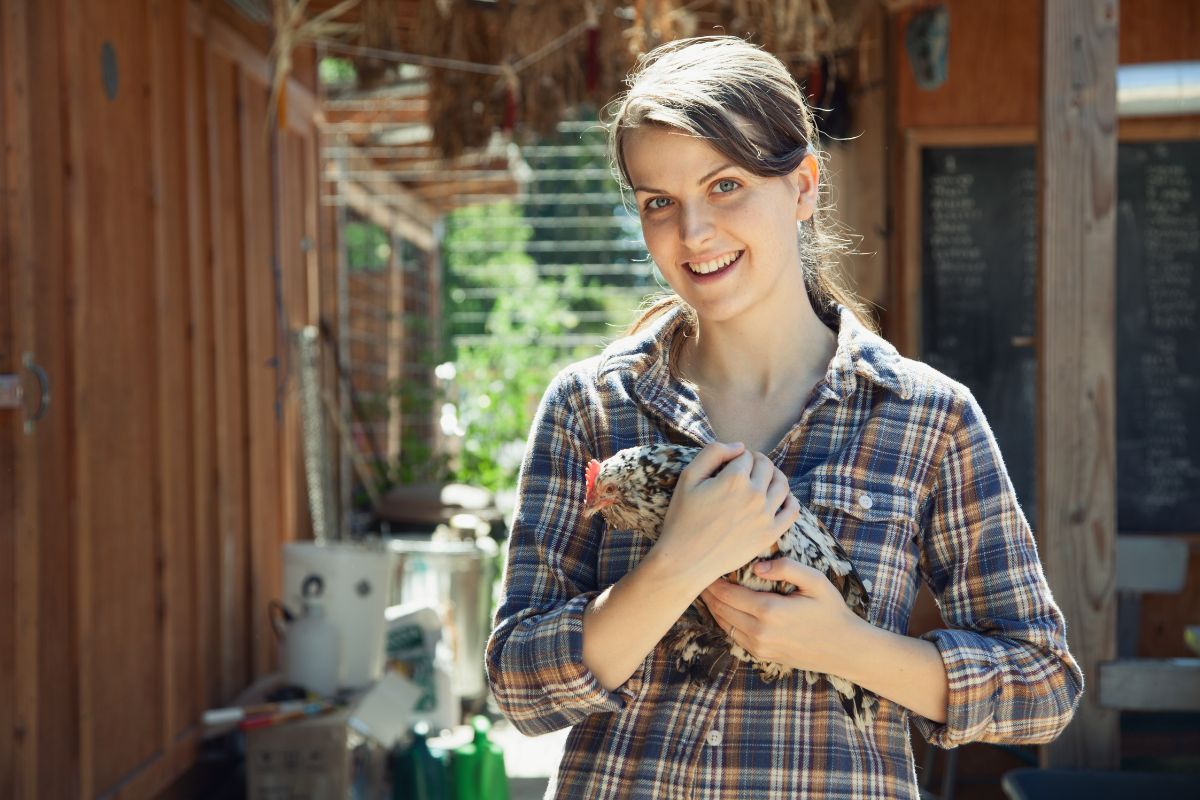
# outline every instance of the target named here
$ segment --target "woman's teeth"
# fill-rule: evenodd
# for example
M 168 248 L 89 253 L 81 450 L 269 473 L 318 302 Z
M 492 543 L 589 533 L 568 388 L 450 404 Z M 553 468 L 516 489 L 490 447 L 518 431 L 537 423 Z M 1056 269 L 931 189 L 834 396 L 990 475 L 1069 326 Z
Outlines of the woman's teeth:
M 688 267 L 694 272 L 700 274 L 708 274 L 716 271 L 728 265 L 737 259 L 740 255 L 742 251 L 735 251 L 712 260 L 703 262 L 688 262 Z

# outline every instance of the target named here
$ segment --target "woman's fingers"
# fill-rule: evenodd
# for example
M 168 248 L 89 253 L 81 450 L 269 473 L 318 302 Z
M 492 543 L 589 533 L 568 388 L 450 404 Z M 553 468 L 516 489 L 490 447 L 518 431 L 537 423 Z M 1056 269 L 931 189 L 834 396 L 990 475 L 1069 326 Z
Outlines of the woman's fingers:
M 782 472 L 774 467 L 771 479 L 766 491 L 766 507 L 773 512 L 778 511 L 783 505 L 786 499 L 791 493 L 789 482 Z
M 754 452 L 752 459 L 752 466 L 749 478 L 750 485 L 757 491 L 766 492 L 773 478 L 774 473 L 778 471 L 771 460 L 762 453 Z
M 789 492 L 783 503 L 775 514 L 775 522 L 779 529 L 781 535 L 796 522 L 800 515 L 800 507 L 799 503 L 794 496 Z
M 704 447 L 681 473 L 680 482 L 689 485 L 693 485 L 711 477 L 723 467 L 732 468 L 731 462 L 736 462 L 744 457 L 749 457 L 742 443 L 729 443 L 713 442 Z M 749 458 L 745 458 L 745 462 L 749 464 Z
M 731 591 L 726 587 L 721 587 L 715 590 L 711 586 L 702 593 L 705 603 L 719 625 L 727 631 L 732 625 L 745 633 L 750 633 L 757 630 L 759 626 L 758 616 L 732 605 L 717 593 Z

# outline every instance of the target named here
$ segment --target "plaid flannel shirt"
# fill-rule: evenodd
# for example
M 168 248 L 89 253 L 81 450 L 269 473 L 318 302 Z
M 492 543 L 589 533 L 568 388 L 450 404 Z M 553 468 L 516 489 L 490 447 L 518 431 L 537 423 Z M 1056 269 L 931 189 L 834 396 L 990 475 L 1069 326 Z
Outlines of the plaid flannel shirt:
M 825 680 L 809 687 L 799 672 L 769 685 L 738 662 L 709 685 L 689 681 L 660 644 L 617 691 L 606 691 L 582 661 L 583 611 L 590 600 L 633 568 L 649 545 L 626 530 L 609 530 L 599 515 L 583 521 L 585 464 L 630 446 L 666 441 L 703 445 L 716 439 L 694 391 L 669 377 L 666 357 L 681 316 L 673 310 L 598 355 L 562 370 L 547 390 L 536 415 L 521 472 L 503 595 L 486 653 L 490 685 L 505 716 L 530 736 L 573 725 L 551 794 L 564 798 L 913 798 L 918 796 L 906 708 L 882 698 L 874 725 L 865 735 L 856 729 Z M 800 501 L 808 504 L 839 539 L 871 588 L 870 623 L 905 634 L 920 579 L 932 589 L 947 628 L 924 635 L 939 648 L 949 679 L 948 720 L 941 725 L 911 714 L 924 737 L 943 748 L 973 741 L 1040 743 L 1053 739 L 1072 718 L 1084 676 L 1067 649 L 1064 620 L 1046 584 L 1031 533 L 987 423 L 969 390 L 920 362 L 905 359 L 846 310 L 839 309 L 836 354 L 796 424 L 770 454 Z

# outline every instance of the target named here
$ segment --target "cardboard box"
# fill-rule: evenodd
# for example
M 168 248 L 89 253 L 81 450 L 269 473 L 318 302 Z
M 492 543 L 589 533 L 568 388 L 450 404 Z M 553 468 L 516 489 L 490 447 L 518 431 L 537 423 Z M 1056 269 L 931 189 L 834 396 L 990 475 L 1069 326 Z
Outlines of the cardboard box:
M 247 800 L 372 800 L 386 796 L 386 751 L 378 744 L 356 732 L 348 723 L 354 711 L 352 707 L 324 715 L 248 731 L 246 736 Z

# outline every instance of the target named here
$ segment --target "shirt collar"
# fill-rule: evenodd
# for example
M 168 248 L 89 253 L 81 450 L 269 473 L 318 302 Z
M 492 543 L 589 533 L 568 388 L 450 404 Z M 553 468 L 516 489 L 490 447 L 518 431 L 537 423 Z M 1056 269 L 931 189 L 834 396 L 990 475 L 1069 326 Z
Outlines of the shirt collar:
M 688 386 L 671 378 L 668 365 L 670 351 L 676 332 L 686 322 L 681 308 L 674 307 L 662 314 L 636 333 L 613 342 L 602 352 L 597 371 L 598 378 L 614 370 L 630 371 L 633 375 L 635 391 L 645 405 L 655 411 L 669 424 L 696 441 L 707 442 L 715 439 L 696 393 Z M 893 345 L 868 329 L 849 308 L 838 304 L 836 308 L 838 321 L 836 352 L 830 362 L 824 389 L 832 399 L 841 400 L 853 393 L 860 377 L 889 390 L 905 400 L 912 396 L 912 379 Z
M 676 332 L 687 322 L 682 309 L 676 305 L 654 319 L 643 329 L 632 335 L 613 342 L 603 351 L 597 370 L 597 377 L 601 378 L 611 371 L 622 371 L 631 375 L 633 380 L 633 392 L 645 408 L 654 414 L 667 426 L 676 430 L 686 438 L 702 445 L 716 439 L 698 396 L 690 386 L 671 377 L 669 367 L 670 352 Z
M 840 400 L 854 391 L 857 386 L 857 378 L 861 377 L 891 391 L 905 401 L 912 397 L 912 378 L 908 370 L 904 367 L 903 360 L 892 344 L 867 328 L 850 309 L 839 304 L 837 308 L 839 323 L 837 347 L 827 375 L 829 386 Z

